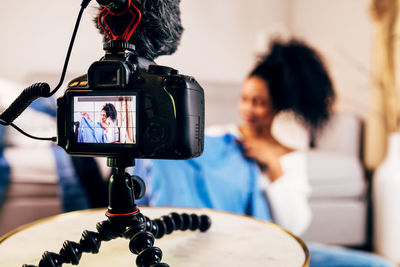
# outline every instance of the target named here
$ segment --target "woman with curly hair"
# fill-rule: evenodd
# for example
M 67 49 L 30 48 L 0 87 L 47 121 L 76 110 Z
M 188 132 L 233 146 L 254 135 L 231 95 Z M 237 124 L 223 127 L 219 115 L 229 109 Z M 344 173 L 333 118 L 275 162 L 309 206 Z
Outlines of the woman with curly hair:
M 311 191 L 307 177 L 306 168 L 306 156 L 304 151 L 298 151 L 279 142 L 272 132 L 272 124 L 277 115 L 283 112 L 290 112 L 312 132 L 317 133 L 329 119 L 335 95 L 331 80 L 321 58 L 315 50 L 299 40 L 290 40 L 289 42 L 273 41 L 268 54 L 261 58 L 242 85 L 241 94 L 238 106 L 242 121 L 240 125 L 227 125 L 210 127 L 206 132 L 208 136 L 218 137 L 232 135 L 240 147 L 242 155 L 254 163 L 259 172 L 258 179 L 264 195 L 266 196 L 273 221 L 296 234 L 300 234 L 305 231 L 311 220 L 311 211 L 307 200 Z
M 105 139 L 107 143 L 114 143 L 119 141 L 119 131 L 117 123 L 117 111 L 115 107 L 112 103 L 106 103 L 103 107 L 101 111 L 100 118 L 100 124 L 104 130 L 106 139 Z
M 205 149 L 202 156 L 186 161 L 143 161 L 148 171 L 144 172 L 149 187 L 147 201 L 151 205 L 189 206 L 215 208 L 253 216 L 267 220 L 271 220 L 292 232 L 299 235 L 305 231 L 311 220 L 311 212 L 308 200 L 310 189 L 306 171 L 306 159 L 305 152 L 292 149 L 279 142 L 272 134 L 272 124 L 275 117 L 283 111 L 292 113 L 313 132 L 318 132 L 329 119 L 335 95 L 331 81 L 325 67 L 316 51 L 297 39 L 286 42 L 274 41 L 268 54 L 261 58 L 242 85 L 241 94 L 238 106 L 242 121 L 238 126 L 233 124 L 213 126 L 206 129 Z M 182 191 L 182 180 L 187 185 Z M 140 162 L 135 169 L 140 172 Z
M 304 42 L 293 39 L 286 42 L 275 40 L 271 45 L 269 52 L 259 61 L 243 83 L 238 106 L 242 121 L 239 125 L 230 125 L 214 126 L 206 129 L 205 149 L 202 156 L 186 161 L 168 161 L 156 160 L 137 163 L 136 173 L 143 176 L 150 188 L 144 202 L 151 205 L 183 206 L 190 207 L 205 207 L 250 215 L 262 219 L 272 221 L 299 236 L 307 229 L 311 221 L 311 211 L 308 200 L 311 191 L 306 170 L 306 155 L 304 151 L 299 151 L 284 145 L 272 134 L 272 122 L 280 112 L 290 112 L 316 136 L 330 118 L 335 95 L 331 80 L 319 54 Z M 328 246 L 309 244 L 311 255 L 310 266 L 392 266 L 379 258 L 368 253 Z

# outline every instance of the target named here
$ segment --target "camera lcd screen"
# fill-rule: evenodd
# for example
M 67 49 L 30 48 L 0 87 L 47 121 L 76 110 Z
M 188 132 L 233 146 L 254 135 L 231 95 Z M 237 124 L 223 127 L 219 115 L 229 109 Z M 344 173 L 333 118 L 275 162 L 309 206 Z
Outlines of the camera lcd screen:
M 93 143 L 116 144 L 136 144 L 136 95 L 127 95 L 125 96 L 73 96 L 73 103 L 74 136 L 77 143 Z

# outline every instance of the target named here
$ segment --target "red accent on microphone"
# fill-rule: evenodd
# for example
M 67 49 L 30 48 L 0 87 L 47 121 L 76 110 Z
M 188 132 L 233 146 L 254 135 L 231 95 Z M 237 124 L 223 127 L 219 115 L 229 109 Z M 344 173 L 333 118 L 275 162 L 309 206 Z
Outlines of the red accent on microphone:
M 109 39 L 110 40 L 123 40 L 128 42 L 139 23 L 141 19 L 141 12 L 137 7 L 133 5 L 131 0 L 128 0 L 128 5 L 126 9 L 121 12 L 117 13 L 112 11 L 105 7 L 100 13 L 98 17 L 98 23 Z M 106 20 L 107 16 L 121 17 L 122 16 L 131 16 L 130 22 L 126 27 L 124 32 L 120 35 L 118 35 L 112 31 L 111 27 L 108 24 Z

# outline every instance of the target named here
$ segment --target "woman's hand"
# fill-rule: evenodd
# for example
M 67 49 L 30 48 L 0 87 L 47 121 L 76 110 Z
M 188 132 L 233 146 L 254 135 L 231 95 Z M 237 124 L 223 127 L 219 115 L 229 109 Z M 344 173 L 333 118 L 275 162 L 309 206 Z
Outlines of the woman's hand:
M 91 119 L 88 113 L 84 112 L 85 113 L 81 113 L 82 117 L 86 117 L 88 120 L 92 120 Z
M 106 122 L 102 121 L 100 121 L 100 123 L 102 127 L 105 131 L 106 132 L 108 132 L 109 123 L 108 125 Z
M 280 162 L 280 158 L 283 154 L 283 149 L 281 145 L 276 143 L 274 140 L 269 141 L 264 138 L 258 138 L 252 137 L 250 138 L 244 138 L 239 142 L 241 143 L 246 157 L 251 158 L 258 162 L 261 166 L 261 169 L 266 168 L 269 177 L 271 181 L 275 181 L 284 174 Z

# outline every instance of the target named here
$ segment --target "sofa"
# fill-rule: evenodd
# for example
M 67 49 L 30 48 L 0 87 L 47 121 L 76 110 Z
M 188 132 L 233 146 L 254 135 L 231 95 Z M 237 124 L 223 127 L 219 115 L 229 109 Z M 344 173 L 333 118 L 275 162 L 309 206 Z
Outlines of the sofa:
M 368 241 L 368 185 L 360 155 L 362 140 L 362 120 L 354 114 L 344 113 L 335 113 L 314 147 L 307 151 L 307 167 L 312 191 L 310 202 L 313 218 L 310 226 L 302 238 L 307 241 L 316 241 L 331 244 L 336 244 L 359 247 L 365 246 Z

